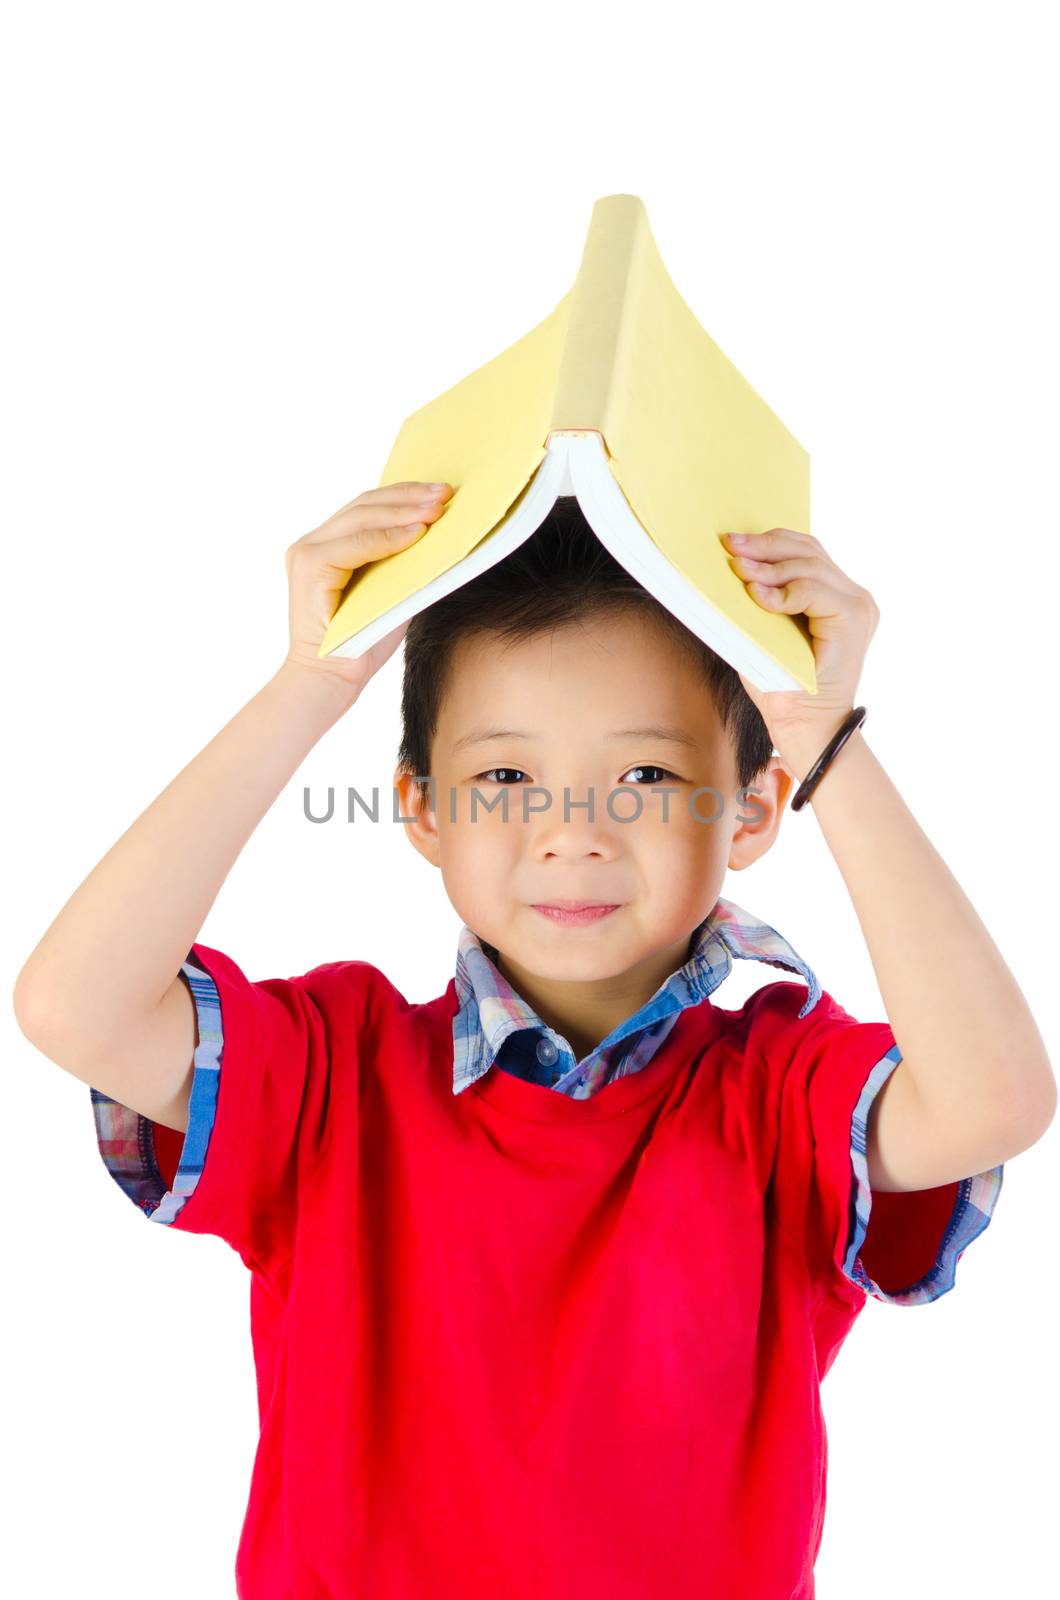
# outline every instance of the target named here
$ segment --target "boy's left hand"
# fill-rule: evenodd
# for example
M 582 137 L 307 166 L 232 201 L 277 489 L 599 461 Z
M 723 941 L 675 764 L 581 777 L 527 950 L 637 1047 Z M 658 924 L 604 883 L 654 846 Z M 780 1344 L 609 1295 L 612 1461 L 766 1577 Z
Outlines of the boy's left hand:
M 784 756 L 785 748 L 821 752 L 853 707 L 865 656 L 881 615 L 872 594 L 849 578 L 833 561 L 816 538 L 801 532 L 780 528 L 750 535 L 721 534 L 736 572 L 748 585 L 749 594 L 764 610 L 805 615 L 814 641 L 817 695 L 798 690 L 763 692 L 739 674 L 746 692 L 761 713 L 776 749 Z

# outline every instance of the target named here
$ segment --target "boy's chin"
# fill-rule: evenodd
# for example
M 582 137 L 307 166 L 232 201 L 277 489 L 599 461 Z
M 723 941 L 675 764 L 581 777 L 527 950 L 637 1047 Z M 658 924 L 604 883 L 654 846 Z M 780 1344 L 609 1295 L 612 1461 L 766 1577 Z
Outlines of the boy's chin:
M 546 917 L 534 914 L 541 927 L 529 928 L 523 920 L 519 926 L 496 932 L 496 945 L 483 937 L 482 944 L 494 961 L 507 962 L 525 973 L 551 981 L 580 982 L 612 978 L 631 969 L 651 952 L 630 950 L 628 938 L 617 943 L 607 926 L 610 919 L 582 926 L 552 922 Z

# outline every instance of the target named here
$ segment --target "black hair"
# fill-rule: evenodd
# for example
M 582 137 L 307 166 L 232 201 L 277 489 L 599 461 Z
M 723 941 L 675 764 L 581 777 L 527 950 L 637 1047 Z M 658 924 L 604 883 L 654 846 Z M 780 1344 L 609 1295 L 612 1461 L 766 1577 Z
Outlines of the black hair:
M 518 641 L 588 617 L 632 611 L 652 616 L 697 659 L 719 716 L 734 748 L 739 785 L 750 785 L 766 767 L 774 750 L 764 721 L 733 668 L 690 631 L 630 575 L 597 538 L 573 496 L 561 497 L 535 532 L 510 555 L 414 616 L 405 634 L 401 713 L 403 726 L 398 758 L 398 768 L 421 779 L 420 792 L 426 794 L 433 740 L 456 646 L 463 637 L 487 634 Z

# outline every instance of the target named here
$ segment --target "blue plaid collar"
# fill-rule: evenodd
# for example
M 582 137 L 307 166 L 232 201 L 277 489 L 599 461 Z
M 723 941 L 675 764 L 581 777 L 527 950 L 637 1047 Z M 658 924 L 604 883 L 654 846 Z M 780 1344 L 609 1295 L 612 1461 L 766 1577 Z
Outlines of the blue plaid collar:
M 461 1092 L 490 1069 L 507 1038 L 520 1030 L 536 1029 L 552 1042 L 564 1073 L 554 1086 L 583 1096 L 622 1071 L 634 1070 L 645 1064 L 683 1010 L 709 996 L 728 976 L 734 958 L 761 961 L 800 974 L 810 989 L 798 1016 L 804 1017 L 816 1004 L 821 992 L 816 975 L 779 933 L 733 903 L 719 897 L 713 909 L 692 933 L 689 958 L 634 1015 L 624 1021 L 579 1064 L 563 1036 L 548 1028 L 532 1007 L 517 994 L 495 965 L 497 952 L 464 924 L 459 935 L 455 983 L 459 1005 L 453 1021 L 454 1055 L 454 1094 Z

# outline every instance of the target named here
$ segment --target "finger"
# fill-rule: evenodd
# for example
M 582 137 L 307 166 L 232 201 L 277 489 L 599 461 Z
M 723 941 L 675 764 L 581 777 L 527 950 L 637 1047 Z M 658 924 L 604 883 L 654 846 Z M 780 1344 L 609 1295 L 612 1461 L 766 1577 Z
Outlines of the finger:
M 298 541 L 287 550 L 288 568 L 294 570 L 301 563 L 315 574 L 334 574 L 336 587 L 342 587 L 351 572 L 364 565 L 408 547 L 422 537 L 427 527 L 422 517 L 418 527 L 366 527 L 321 540 L 309 538 Z
M 742 556 L 733 557 L 734 568 L 740 577 L 769 585 L 786 584 L 800 577 L 809 578 L 818 583 L 823 583 L 841 592 L 852 594 L 860 592 L 860 588 L 827 558 L 811 555 L 767 560 L 760 560 Z
M 729 552 L 758 557 L 810 556 L 814 555 L 829 559 L 821 543 L 813 536 L 800 531 L 783 528 L 750 533 L 726 532 L 720 536 Z
M 409 625 L 408 620 L 385 635 L 368 649 L 367 654 L 370 671 L 373 676 L 398 648 L 405 636 Z
M 412 498 L 399 503 L 379 502 L 353 503 L 336 513 L 318 528 L 303 536 L 299 543 L 316 544 L 328 542 L 335 537 L 359 530 L 384 529 L 422 522 L 431 523 L 444 513 L 447 504 L 437 501 Z
M 853 594 L 807 577 L 798 577 L 786 585 L 769 585 L 755 581 L 748 586 L 750 594 L 765 610 L 788 614 L 803 614 L 820 624 L 843 625 L 864 608 L 867 618 L 874 603 L 868 594 Z M 828 634 L 828 626 L 810 629 L 816 633 Z
M 444 501 L 451 497 L 453 490 L 452 485 L 444 483 L 440 486 L 431 483 L 411 480 L 387 484 L 365 491 L 341 509 L 362 504 L 387 504 L 402 505 L 415 500 L 431 497 Z

